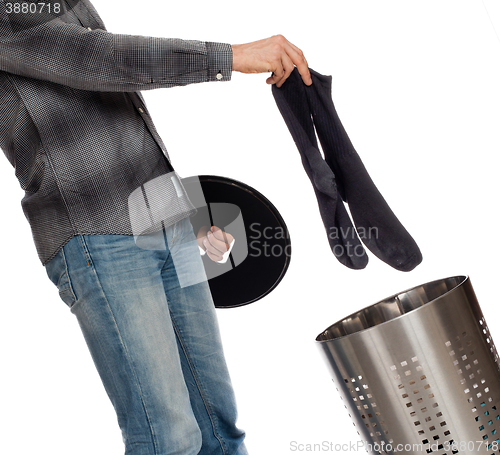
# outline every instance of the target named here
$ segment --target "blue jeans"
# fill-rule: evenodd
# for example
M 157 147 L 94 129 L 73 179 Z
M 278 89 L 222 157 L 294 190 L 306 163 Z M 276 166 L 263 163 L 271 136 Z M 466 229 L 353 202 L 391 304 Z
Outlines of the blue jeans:
M 126 448 L 125 455 L 248 455 L 243 442 L 244 433 L 236 427 L 236 405 L 224 357 L 213 303 L 207 281 L 196 278 L 191 286 L 180 286 L 178 274 L 196 276 L 205 273 L 190 222 L 187 218 L 157 233 L 148 236 L 149 249 L 137 246 L 132 235 L 82 235 L 73 237 L 46 266 L 49 277 L 59 289 L 60 296 L 76 316 L 107 393 L 116 411 Z

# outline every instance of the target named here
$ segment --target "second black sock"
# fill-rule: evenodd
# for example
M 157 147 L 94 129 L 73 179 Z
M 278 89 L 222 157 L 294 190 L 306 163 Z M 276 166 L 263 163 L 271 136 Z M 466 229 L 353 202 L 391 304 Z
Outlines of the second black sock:
M 331 96 L 331 76 L 325 76 L 311 70 L 313 85 L 304 87 L 318 137 L 322 146 L 326 161 L 335 174 L 340 194 L 348 206 L 359 235 L 363 242 L 377 257 L 398 270 L 409 271 L 416 267 L 422 260 L 422 256 L 417 244 L 392 211 L 370 177 L 352 144 L 336 112 Z

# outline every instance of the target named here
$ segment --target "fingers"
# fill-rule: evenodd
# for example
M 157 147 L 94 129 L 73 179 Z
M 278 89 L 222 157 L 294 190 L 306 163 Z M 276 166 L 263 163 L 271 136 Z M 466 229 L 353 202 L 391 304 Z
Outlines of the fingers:
M 211 230 L 217 240 L 224 242 L 229 247 L 234 238 L 232 235 L 215 226 L 214 225 L 211 229 Z
M 196 239 L 199 246 L 201 248 L 204 250 L 206 249 L 204 246 L 203 242 L 206 237 L 207 233 L 210 229 L 210 226 L 202 226 L 199 230 L 196 236 Z
M 223 258 L 224 257 L 220 254 L 215 254 L 208 250 L 207 251 L 207 255 L 212 261 L 217 262 L 221 261 Z
M 296 67 L 303 80 L 306 85 L 312 85 L 312 79 L 310 74 L 309 67 L 308 63 L 301 49 L 289 42 L 288 43 L 291 49 L 290 53 L 290 57 L 293 63 Z
M 218 228 L 215 228 L 213 232 L 209 230 L 206 237 L 203 241 L 203 244 L 210 259 L 215 261 L 219 261 L 223 259 L 223 255 L 229 248 L 230 242 L 226 244 L 226 240 L 229 240 L 229 236 L 232 242 L 232 235 L 225 233 Z
M 266 81 L 270 84 L 276 83 L 277 87 L 281 87 L 282 85 L 290 75 L 294 68 L 293 62 L 287 54 L 283 54 L 281 64 L 279 67 L 277 72 L 275 71 L 271 77 Z
M 221 261 L 224 253 L 227 249 L 225 243 L 215 239 L 213 234 L 209 231 L 206 238 L 202 241 L 207 254 L 209 258 L 215 261 Z
M 273 70 L 274 74 L 266 81 L 271 84 L 276 83 L 278 87 L 281 87 L 293 70 L 296 67 L 303 80 L 306 85 L 311 85 L 312 81 L 307 62 L 302 51 L 296 46 L 291 43 L 281 35 L 279 35 L 272 37 L 281 47 L 280 60 L 276 62 L 275 67 Z

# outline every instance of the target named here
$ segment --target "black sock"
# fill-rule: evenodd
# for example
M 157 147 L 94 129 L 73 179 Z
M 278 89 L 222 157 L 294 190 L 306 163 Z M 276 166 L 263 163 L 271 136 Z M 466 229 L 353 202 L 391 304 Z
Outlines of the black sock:
M 332 251 L 339 261 L 346 266 L 355 269 L 365 268 L 368 258 L 342 201 L 338 195 L 335 176 L 332 170 L 324 160 L 319 150 L 305 92 L 305 86 L 295 70 L 285 84 L 279 89 L 273 85 L 272 92 L 280 111 L 301 155 L 303 166 L 313 186 L 321 215 Z
M 396 269 L 403 271 L 409 271 L 416 267 L 422 260 L 422 255 L 415 241 L 394 214 L 368 174 L 360 158 L 354 148 L 336 112 L 331 96 L 331 76 L 324 76 L 311 70 L 313 82 L 311 86 L 304 86 L 310 110 L 326 161 L 335 174 L 341 197 L 347 202 L 350 212 L 359 235 L 367 247 L 379 258 Z

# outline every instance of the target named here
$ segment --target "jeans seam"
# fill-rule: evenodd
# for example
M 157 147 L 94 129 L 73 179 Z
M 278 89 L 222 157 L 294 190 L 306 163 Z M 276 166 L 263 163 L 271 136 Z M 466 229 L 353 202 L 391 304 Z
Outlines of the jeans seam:
M 172 227 L 172 238 L 169 247 L 171 250 L 173 246 L 177 236 L 178 236 L 178 230 L 179 232 L 178 225 L 179 222 L 176 222 Z
M 199 380 L 198 375 L 194 366 L 188 354 L 188 351 L 185 346 L 179 330 L 175 321 L 174 316 L 170 311 L 171 317 L 172 325 L 179 341 L 179 343 L 184 353 L 190 369 L 192 373 L 197 386 L 211 422 L 213 431 L 215 438 L 219 441 L 223 454 L 223 455 L 227 455 L 224 443 L 217 430 L 215 422 L 213 418 L 213 412 L 211 407 L 208 401 L 205 396 L 203 388 Z
M 76 295 L 75 295 L 71 278 L 68 269 L 66 258 L 64 251 L 64 248 L 62 248 L 61 251 L 66 275 L 68 280 L 69 288 L 70 292 L 74 299 L 73 304 L 76 303 L 77 299 Z
M 84 235 L 79 235 L 78 238 L 79 242 L 84 254 L 87 264 L 87 266 L 92 266 L 92 262 L 89 250 L 88 249 L 86 242 L 83 236 Z
M 138 390 L 141 401 L 148 424 L 152 439 L 152 443 L 154 448 L 154 453 L 157 454 L 158 450 L 155 432 L 151 424 L 151 420 L 147 408 L 142 391 L 139 379 L 138 378 L 126 345 L 121 334 L 119 327 L 116 321 L 115 315 L 103 289 L 102 284 L 99 278 L 99 275 L 92 261 L 87 245 L 83 236 L 80 236 L 80 243 L 85 253 L 88 265 L 92 265 L 93 272 L 95 273 L 100 290 L 104 298 L 107 307 L 110 312 L 122 346 L 126 354 L 130 368 L 133 374 L 136 386 Z

